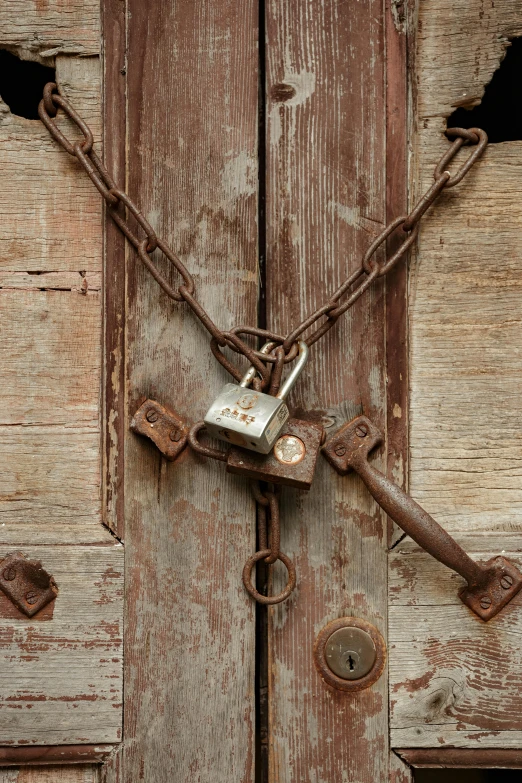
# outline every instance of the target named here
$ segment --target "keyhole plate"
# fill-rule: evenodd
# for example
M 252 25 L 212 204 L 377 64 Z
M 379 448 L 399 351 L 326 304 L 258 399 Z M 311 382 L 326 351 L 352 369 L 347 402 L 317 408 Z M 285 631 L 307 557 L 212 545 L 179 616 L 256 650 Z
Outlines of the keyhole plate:
M 368 622 L 359 618 L 345 617 L 330 623 L 318 634 L 314 649 L 314 660 L 320 674 L 325 682 L 340 690 L 349 691 L 357 691 L 368 687 L 379 678 L 384 668 L 386 651 L 384 641 L 378 630 Z

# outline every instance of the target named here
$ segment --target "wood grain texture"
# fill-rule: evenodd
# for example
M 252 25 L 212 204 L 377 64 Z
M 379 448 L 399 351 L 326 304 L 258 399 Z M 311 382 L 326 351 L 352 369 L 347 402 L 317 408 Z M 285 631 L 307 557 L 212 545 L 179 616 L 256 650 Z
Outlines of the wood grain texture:
M 5 744 L 47 745 L 121 741 L 122 712 L 123 551 L 101 524 L 100 471 L 101 290 L 102 243 L 100 199 L 76 163 L 53 141 L 41 123 L 12 115 L 6 105 L 0 102 L 1 224 L 0 233 L 0 308 L 2 316 L 2 413 L 0 417 L 0 540 L 2 557 L 15 548 L 41 561 L 58 582 L 59 594 L 54 604 L 32 620 L 3 611 L 0 638 L 2 685 L 0 700 L 0 741 Z M 24 3 L 6 2 L 0 12 L 0 45 L 31 59 L 55 58 L 57 82 L 93 129 L 98 144 L 100 127 L 100 83 L 98 58 L 71 58 L 71 53 L 92 54 L 99 50 L 99 11 L 96 3 Z M 97 767 L 91 765 L 74 768 L 2 770 L 2 780 L 84 782 L 97 780 Z M 78 131 L 62 115 L 56 120 L 67 135 L 78 139 Z
M 461 185 L 445 194 L 425 221 L 411 282 L 411 487 L 414 497 L 450 531 L 514 531 L 522 521 L 521 449 L 522 443 L 522 365 L 519 347 L 522 336 L 522 253 L 519 167 L 522 160 L 522 141 L 490 145 L 482 161 Z M 503 55 L 508 36 L 522 33 L 522 3 L 504 1 L 484 4 L 478 0 L 452 6 L 440 0 L 420 4 L 418 63 L 418 131 L 414 140 L 413 176 L 417 193 L 431 181 L 433 162 L 448 145 L 442 134 L 453 103 L 465 92 L 480 97 Z
M 308 4 L 271 0 L 267 4 L 267 131 L 267 321 L 270 328 L 285 333 L 325 299 L 353 269 L 386 220 L 385 160 L 384 23 L 382 4 L 370 2 L 355 9 L 352 3 Z M 270 781 L 354 781 L 365 783 L 388 779 L 387 687 L 385 674 L 371 689 L 350 695 L 325 687 L 311 660 L 314 637 L 329 620 L 351 614 L 372 621 L 386 636 L 386 536 L 383 518 L 356 477 L 340 477 L 321 459 L 310 494 L 283 488 L 281 548 L 296 564 L 299 585 L 289 600 L 270 610 Z M 331 428 L 363 410 L 383 427 L 386 407 L 383 287 L 377 285 L 312 352 L 311 359 L 290 400 L 300 417 L 320 418 Z M 272 590 L 278 591 L 285 576 L 278 571 Z
M 101 205 L 99 195 L 76 161 L 54 142 L 40 120 L 28 120 L 11 114 L 6 105 L 0 101 L 0 154 L 2 161 L 2 188 L 0 192 L 0 208 L 3 218 L 0 228 L 0 271 L 5 272 L 86 272 L 86 278 L 101 271 Z M 79 112 L 91 126 L 99 149 L 100 111 L 100 79 L 98 58 L 56 57 L 56 73 L 58 82 Z M 64 132 L 74 138 L 80 138 L 77 129 L 62 115 L 57 122 Z
M 389 589 L 392 603 L 389 614 L 391 737 L 393 747 L 456 747 L 513 748 L 521 747 L 522 736 L 519 672 L 522 662 L 522 656 L 518 639 L 522 629 L 522 599 L 519 595 L 495 618 L 486 625 L 461 603 L 457 594 L 464 580 L 413 546 L 400 553 L 391 555 Z M 500 551 L 484 551 L 479 541 L 467 536 L 458 540 L 470 551 L 483 550 L 475 558 L 485 561 Z M 522 555 L 507 548 L 501 552 L 520 568 Z
M 41 123 L 13 116 L 3 104 L 0 125 L 0 156 L 2 163 L 0 262 L 0 302 L 3 332 L 1 377 L 3 406 L 0 418 L 0 447 L 7 458 L 1 461 L 0 480 L 1 539 L 7 543 L 108 540 L 100 522 L 99 384 L 101 372 L 100 336 L 101 332 L 101 206 L 96 192 L 76 163 L 53 141 Z M 99 64 L 95 58 L 56 57 L 57 80 L 99 138 Z M 77 138 L 77 132 L 62 115 L 57 121 L 65 132 Z M 78 539 L 63 533 L 75 525 L 83 530 Z
M 521 142 L 490 145 L 483 159 L 462 184 L 444 195 L 425 219 L 410 282 L 411 372 L 411 493 L 477 560 L 502 553 L 520 563 L 522 504 L 520 453 L 522 365 L 520 361 L 522 244 L 518 169 L 522 159 Z M 519 668 L 520 597 L 486 626 L 465 608 L 456 595 L 463 580 L 420 551 L 406 538 L 391 555 L 389 580 L 390 600 L 389 628 L 390 640 L 391 740 L 393 747 L 521 748 Z M 447 145 L 442 133 L 454 103 L 467 99 L 470 106 L 479 99 L 505 51 L 508 36 L 522 32 L 520 3 L 469 3 L 453 6 L 440 0 L 419 4 L 419 32 L 416 58 L 417 130 L 413 138 L 412 198 L 426 188 L 431 179 L 433 164 Z
M 250 782 L 254 773 L 254 606 L 241 584 L 242 564 L 255 547 L 254 504 L 246 481 L 226 475 L 223 465 L 198 459 L 186 452 L 174 463 L 166 463 L 150 443 L 127 431 L 128 421 L 142 395 L 160 400 L 191 422 L 200 419 L 227 378 L 210 353 L 209 339 L 186 306 L 171 302 L 129 252 L 128 261 L 126 337 L 127 373 L 125 480 L 125 539 L 128 570 L 124 781 L 187 782 L 195 779 Z M 128 21 L 128 188 L 154 226 L 168 240 L 194 274 L 199 298 L 221 327 L 257 320 L 257 3 L 234 0 L 151 4 L 130 0 Z
M 18 768 L 0 769 L 0 783 L 98 783 L 100 773 L 100 769 L 99 765 L 92 765 L 65 766 L 23 767 Z
M 126 376 L 125 353 L 126 283 L 125 254 L 125 238 L 109 216 L 105 213 L 104 232 L 104 284 L 103 289 L 104 333 L 102 433 L 103 437 L 103 500 L 104 522 L 122 540 L 124 533 L 124 450 L 126 419 L 125 380 Z M 104 46 L 103 71 L 104 94 L 107 99 L 103 101 L 103 140 L 104 162 L 117 184 L 126 184 L 126 141 L 125 126 L 127 89 L 126 6 L 119 0 L 106 0 L 101 7 Z M 114 128 L 119 129 L 120 133 L 114 132 Z
M 94 0 L 27 0 L 3 0 L 0 12 L 0 39 L 2 48 L 7 48 L 16 52 L 25 59 L 32 59 L 46 61 L 60 54 L 73 55 L 98 55 L 100 47 L 99 4 Z
M 2 687 L 0 699 L 0 734 L 3 744 L 64 744 L 117 742 L 121 739 L 122 667 L 123 548 L 119 543 L 105 546 L 80 547 L 62 546 L 23 547 L 24 554 L 33 559 L 41 560 L 47 570 L 54 576 L 59 589 L 52 621 L 41 623 L 25 618 L 3 619 L 0 631 L 0 648 L 2 675 Z M 0 554 L 4 557 L 9 550 L 5 548 Z
M 392 751 L 390 752 L 389 769 L 389 783 L 413 783 L 413 773 L 410 767 Z

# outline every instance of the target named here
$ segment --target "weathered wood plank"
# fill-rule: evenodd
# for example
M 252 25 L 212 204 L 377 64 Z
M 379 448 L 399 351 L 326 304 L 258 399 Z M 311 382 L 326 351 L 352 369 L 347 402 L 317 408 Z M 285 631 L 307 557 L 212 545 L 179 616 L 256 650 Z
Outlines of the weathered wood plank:
M 390 752 L 389 773 L 389 783 L 413 783 L 413 774 L 411 768 L 400 758 L 393 752 Z
M 54 607 L 52 622 L 38 622 L 24 617 L 3 619 L 0 634 L 0 651 L 2 674 L 2 690 L 0 700 L 0 735 L 4 744 L 62 744 L 118 742 L 121 738 L 122 674 L 123 549 L 120 543 L 88 547 L 50 546 L 24 546 L 22 552 L 32 559 L 38 559 L 55 578 L 59 591 Z M 0 554 L 4 556 L 9 551 L 5 546 Z
M 425 221 L 411 283 L 411 487 L 413 495 L 449 530 L 516 530 L 522 519 L 522 500 L 520 451 L 522 444 L 522 364 L 517 347 L 522 337 L 522 254 L 519 167 L 522 157 L 522 142 L 490 145 L 483 160 L 462 185 L 444 195 Z M 431 181 L 433 163 L 447 144 L 441 134 L 452 105 L 465 93 L 478 99 L 503 55 L 508 36 L 522 33 L 522 2 L 482 3 L 476 0 L 454 6 L 441 0 L 430 0 L 420 6 L 417 66 L 419 130 L 414 140 L 413 175 L 417 194 Z
M 83 294 L 79 291 L 34 290 L 5 288 L 0 291 L 2 315 L 2 364 L 0 368 L 0 383 L 3 390 L 3 403 L 0 415 L 0 425 L 39 426 L 59 426 L 68 432 L 83 427 L 90 427 L 99 432 L 99 388 L 92 380 L 100 377 L 100 322 L 101 300 L 99 291 Z
M 2 162 L 2 188 L 0 192 L 0 209 L 3 219 L 0 225 L 0 267 L 2 271 L 14 272 L 101 271 L 101 201 L 99 195 L 76 161 L 54 142 L 40 120 L 28 120 L 11 114 L 6 105 L 0 101 L 0 155 Z M 80 60 L 69 57 L 57 57 L 56 72 L 58 82 L 79 112 L 91 126 L 99 149 L 100 111 L 100 79 L 98 58 L 91 57 Z M 59 115 L 58 124 L 71 138 L 80 138 L 78 131 L 65 117 Z
M 384 20 L 381 3 L 367 3 L 356 14 L 352 3 L 308 4 L 270 0 L 267 4 L 267 98 L 268 102 L 267 189 L 267 321 L 270 328 L 285 332 L 326 299 L 354 267 L 386 219 L 385 161 Z M 280 783 L 301 780 L 388 780 L 386 675 L 368 690 L 346 695 L 324 686 L 311 660 L 314 637 L 329 620 L 351 614 L 370 620 L 386 633 L 385 529 L 381 515 L 356 477 L 339 477 L 321 460 L 310 494 L 285 489 L 282 496 L 282 549 L 296 564 L 299 585 L 290 600 L 270 610 L 270 780 Z M 378 285 L 312 352 L 312 357 L 290 401 L 301 415 L 327 415 L 340 421 L 362 410 L 383 425 L 386 409 L 383 288 Z M 272 589 L 279 591 L 284 574 L 278 575 Z
M 100 45 L 99 4 L 93 0 L 47 0 L 32 2 L 25 0 L 4 0 L 0 12 L 0 38 L 2 46 L 20 53 L 26 59 L 46 59 L 59 54 L 76 55 L 91 55 L 99 53 Z
M 4 400 L 0 417 L 0 448 L 5 456 L 0 471 L 0 541 L 17 545 L 26 542 L 83 543 L 111 539 L 101 526 L 99 392 L 101 369 L 101 207 L 99 197 L 77 164 L 53 141 L 41 123 L 14 116 L 4 108 L 0 125 L 0 156 L 2 163 L 0 262 L 0 302 L 3 330 L 1 380 Z M 57 80 L 93 128 L 97 139 L 100 125 L 99 68 L 97 58 L 57 57 Z M 77 138 L 77 132 L 62 115 L 57 121 L 66 132 Z
M 255 547 L 254 506 L 247 483 L 226 475 L 221 464 L 206 462 L 187 453 L 174 464 L 167 464 L 142 439 L 128 433 L 125 457 L 125 535 L 128 577 L 126 641 L 125 780 L 184 781 L 203 780 L 252 781 L 254 772 L 254 606 L 241 584 L 242 563 Z M 257 299 L 256 217 L 257 213 L 257 3 L 234 0 L 151 4 L 130 0 L 128 20 L 129 189 L 157 230 L 170 241 L 195 276 L 199 299 L 222 328 L 241 322 L 255 323 Z M 211 355 L 208 336 L 186 307 L 170 302 L 130 254 L 128 267 L 126 337 L 128 391 L 126 405 L 127 416 L 133 412 L 142 394 L 171 406 L 190 421 L 200 419 L 226 377 Z
M 522 733 L 518 672 L 522 663 L 522 655 L 517 639 L 522 631 L 521 618 L 522 599 L 519 595 L 493 620 L 486 625 L 460 602 L 457 591 L 464 583 L 461 578 L 421 551 L 390 555 L 389 591 L 392 603 L 389 610 L 391 734 L 393 747 L 423 747 L 451 745 L 457 747 L 521 747 Z M 520 567 L 522 560 L 520 553 L 502 549 L 502 553 Z M 485 550 L 476 558 L 485 561 L 500 552 Z
M 0 783 L 98 783 L 100 770 L 99 765 L 56 766 L 56 765 L 39 767 L 27 767 L 0 769 Z
M 39 542 L 45 542 L 56 526 L 67 528 L 90 526 L 91 542 L 96 531 L 99 540 L 109 539 L 109 534 L 103 531 L 100 522 L 100 438 L 97 428 L 88 426 L 68 429 L 59 425 L 25 426 L 0 426 L 0 449 L 8 458 L 0 460 L 0 540 L 11 543 L 35 540 L 30 537 L 25 538 L 25 529 L 30 530 L 37 534 Z
M 521 538 L 516 534 L 522 515 L 520 476 L 522 369 L 517 349 L 521 336 L 521 254 L 518 168 L 522 158 L 521 142 L 491 145 L 480 163 L 461 185 L 445 194 L 425 219 L 410 283 L 411 363 L 411 493 L 478 560 L 502 553 L 520 563 Z M 520 690 L 515 675 L 520 666 L 518 638 L 521 601 L 519 597 L 486 625 L 462 605 L 457 594 L 464 581 L 422 552 L 407 539 L 390 555 L 390 646 L 391 740 L 393 747 L 522 747 Z M 449 4 L 442 0 L 420 3 L 416 77 L 418 129 L 413 138 L 412 199 L 431 182 L 432 166 L 447 144 L 441 133 L 454 104 L 477 102 L 503 56 L 508 37 L 522 32 L 520 2 Z
M 126 419 L 125 379 L 126 375 L 125 352 L 126 286 L 126 239 L 108 215 L 105 215 L 104 234 L 104 335 L 102 424 L 103 446 L 103 503 L 105 524 L 121 538 L 124 533 L 124 450 Z M 104 93 L 109 99 L 103 101 L 103 135 L 104 163 L 117 183 L 126 184 L 126 139 L 125 135 L 127 88 L 126 6 L 119 0 L 108 0 L 101 6 L 104 52 L 111 54 L 103 57 L 103 71 Z M 114 128 L 121 129 L 122 133 L 113 133 Z

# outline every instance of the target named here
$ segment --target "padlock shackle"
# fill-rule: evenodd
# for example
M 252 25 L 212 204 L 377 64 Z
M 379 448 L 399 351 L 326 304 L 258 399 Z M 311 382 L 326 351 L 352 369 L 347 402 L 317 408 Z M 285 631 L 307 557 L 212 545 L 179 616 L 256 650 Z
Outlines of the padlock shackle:
M 281 387 L 276 396 L 275 394 L 276 399 L 285 399 L 292 389 L 301 373 L 308 358 L 309 349 L 307 343 L 300 340 L 298 343 L 298 355 L 296 364 Z M 247 371 L 240 382 L 239 386 L 244 388 L 248 387 L 254 378 L 257 371 L 253 364 Z M 261 349 L 261 353 L 267 354 L 277 346 L 277 342 L 269 341 Z
M 288 395 L 294 386 L 298 378 L 301 374 L 308 358 L 309 349 L 307 343 L 301 340 L 298 343 L 298 355 L 296 364 L 284 382 L 275 398 L 284 400 Z

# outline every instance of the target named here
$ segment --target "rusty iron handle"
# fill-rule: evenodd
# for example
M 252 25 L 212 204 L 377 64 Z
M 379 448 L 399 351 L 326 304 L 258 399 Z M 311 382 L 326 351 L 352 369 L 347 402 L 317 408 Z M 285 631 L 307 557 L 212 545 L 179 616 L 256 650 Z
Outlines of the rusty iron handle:
M 369 452 L 383 441 L 382 435 L 369 419 L 361 415 L 342 427 L 323 447 L 323 453 L 338 472 L 343 475 L 353 469 L 360 476 L 367 488 L 381 508 L 418 544 L 427 552 L 446 566 L 460 574 L 469 583 L 458 593 L 461 600 L 484 621 L 491 619 L 522 589 L 522 574 L 504 557 L 496 557 L 483 564 L 475 562 L 444 529 L 410 496 L 368 462 Z

